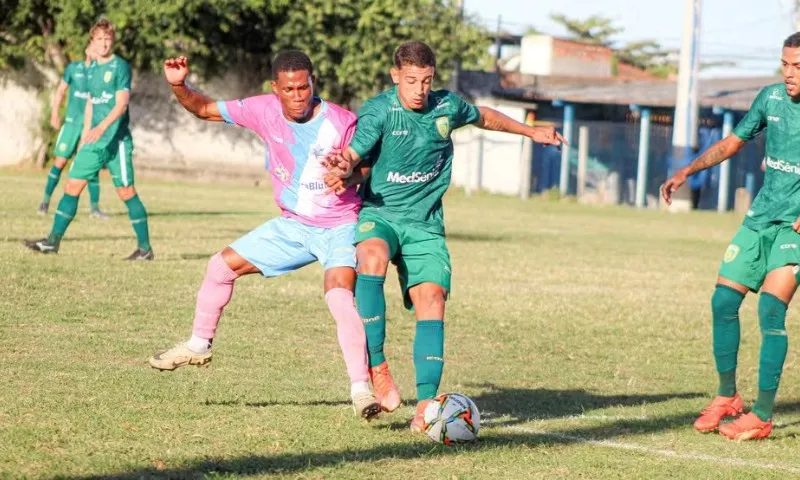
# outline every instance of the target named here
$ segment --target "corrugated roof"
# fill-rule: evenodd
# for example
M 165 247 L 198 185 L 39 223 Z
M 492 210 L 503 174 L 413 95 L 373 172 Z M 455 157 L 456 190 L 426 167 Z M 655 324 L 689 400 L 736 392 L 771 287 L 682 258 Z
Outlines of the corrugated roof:
M 462 92 L 472 97 L 490 95 L 520 100 L 537 101 L 545 101 L 560 100 L 577 103 L 609 104 L 628 105 L 633 104 L 656 107 L 675 107 L 677 85 L 675 81 L 660 80 L 654 81 L 636 81 L 620 82 L 613 79 L 605 80 L 547 77 L 536 77 L 532 85 L 519 88 L 501 88 L 498 73 L 470 72 L 463 72 L 461 79 Z M 747 111 L 760 90 L 765 86 L 776 83 L 782 83 L 782 77 L 737 77 L 735 78 L 708 78 L 699 80 L 699 101 L 701 107 L 719 107 L 732 110 Z

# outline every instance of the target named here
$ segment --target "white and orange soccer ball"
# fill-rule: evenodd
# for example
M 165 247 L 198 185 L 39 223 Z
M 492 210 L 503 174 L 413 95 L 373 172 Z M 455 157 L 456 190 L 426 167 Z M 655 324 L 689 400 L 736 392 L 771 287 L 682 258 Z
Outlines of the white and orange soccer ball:
M 468 396 L 458 393 L 445 393 L 434 398 L 426 407 L 424 413 L 425 430 L 427 434 L 433 441 L 449 445 L 474 441 L 478 434 L 480 423 L 480 414 L 476 405 Z

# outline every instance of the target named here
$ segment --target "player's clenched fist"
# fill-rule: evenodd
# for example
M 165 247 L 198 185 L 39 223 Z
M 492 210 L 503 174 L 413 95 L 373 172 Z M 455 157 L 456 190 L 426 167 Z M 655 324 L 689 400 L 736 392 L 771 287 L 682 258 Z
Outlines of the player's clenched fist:
M 167 59 L 164 63 L 164 72 L 167 82 L 174 86 L 183 85 L 189 72 L 189 67 L 188 62 L 185 56 L 178 56 L 180 57 Z

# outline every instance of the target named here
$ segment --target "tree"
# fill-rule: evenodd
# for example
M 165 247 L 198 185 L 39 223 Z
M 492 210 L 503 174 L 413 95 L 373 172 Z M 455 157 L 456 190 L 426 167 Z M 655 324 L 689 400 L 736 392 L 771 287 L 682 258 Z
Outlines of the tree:
M 314 62 L 322 94 L 334 101 L 345 104 L 355 99 L 365 99 L 390 85 L 389 70 L 392 65 L 392 54 L 397 45 L 407 40 L 422 40 L 431 45 L 437 56 L 437 75 L 439 84 L 445 84 L 449 78 L 455 57 L 459 56 L 465 68 L 478 63 L 486 53 L 489 42 L 484 32 L 469 19 L 460 20 L 458 10 L 451 3 L 438 0 L 408 0 L 402 3 L 391 0 L 307 0 L 300 6 L 289 10 L 285 23 L 280 27 L 273 49 L 299 48 L 307 52 Z
M 550 18 L 555 22 L 560 24 L 566 28 L 572 39 L 585 43 L 606 46 L 611 46 L 614 42 L 612 38 L 625 29 L 613 25 L 613 20 L 597 15 L 593 15 L 584 20 L 566 17 L 564 14 L 551 14 Z

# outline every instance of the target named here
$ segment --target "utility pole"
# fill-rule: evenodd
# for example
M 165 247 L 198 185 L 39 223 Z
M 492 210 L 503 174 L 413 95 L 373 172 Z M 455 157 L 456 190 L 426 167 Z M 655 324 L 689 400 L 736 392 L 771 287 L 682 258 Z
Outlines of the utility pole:
M 459 88 L 460 82 L 459 78 L 461 71 L 461 57 L 457 53 L 455 60 L 454 70 L 452 73 L 450 91 L 457 93 L 461 92 Z M 460 25 L 463 22 L 464 14 L 464 0 L 454 0 L 454 5 L 458 13 L 458 21 Z
M 701 0 L 684 0 L 683 32 L 680 56 L 676 102 L 673 130 L 673 143 L 672 154 L 673 162 L 670 166 L 671 174 L 689 163 L 693 156 L 693 151 L 697 144 L 698 116 L 698 85 L 700 22 Z M 688 210 L 690 206 L 690 198 L 687 183 L 675 193 L 672 210 Z

